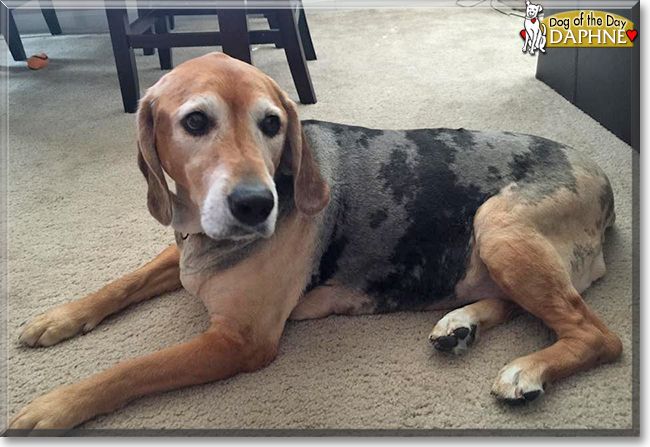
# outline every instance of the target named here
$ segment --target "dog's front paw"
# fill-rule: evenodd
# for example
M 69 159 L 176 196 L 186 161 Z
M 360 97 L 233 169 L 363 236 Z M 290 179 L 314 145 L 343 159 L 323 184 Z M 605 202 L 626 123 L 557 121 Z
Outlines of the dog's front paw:
M 99 322 L 92 321 L 87 315 L 75 309 L 72 303 L 51 310 L 37 317 L 26 325 L 19 338 L 20 342 L 32 347 L 41 346 L 51 346 L 63 340 L 71 337 L 82 331 L 87 332 L 94 328 Z
M 463 352 L 474 343 L 478 336 L 478 322 L 474 321 L 463 307 L 453 311 L 444 316 L 434 327 L 429 336 L 429 340 L 437 350 L 448 352 L 452 352 L 457 355 Z
M 13 417 L 8 426 L 8 430 L 19 430 L 19 432 L 8 433 L 9 435 L 32 436 L 48 436 L 60 434 L 80 423 L 85 419 L 78 410 L 80 402 L 76 399 L 74 391 L 69 389 L 71 387 L 64 387 L 53 391 L 37 399 L 23 408 Z M 38 432 L 33 430 L 48 430 L 45 432 Z M 56 430 L 61 432 L 54 432 L 51 430 Z
M 541 374 L 539 369 L 528 363 L 531 363 L 523 358 L 514 361 L 502 368 L 495 380 L 492 387 L 491 394 L 500 400 L 510 404 L 522 404 L 535 399 L 545 392 L 545 384 L 541 379 Z

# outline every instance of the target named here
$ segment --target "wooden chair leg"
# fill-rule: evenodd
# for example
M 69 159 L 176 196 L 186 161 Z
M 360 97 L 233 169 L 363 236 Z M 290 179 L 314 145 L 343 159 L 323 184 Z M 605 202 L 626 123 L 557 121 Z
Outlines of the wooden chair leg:
M 173 65 L 172 56 L 172 51 L 171 47 L 163 48 L 158 47 L 158 52 L 159 56 L 160 66 L 162 70 L 167 70 L 172 69 Z M 166 34 L 169 32 L 167 15 L 163 15 L 155 22 L 155 30 L 156 34 Z
M 308 69 L 304 51 L 298 28 L 298 24 L 292 9 L 282 9 L 278 11 L 278 17 L 280 25 L 280 29 L 287 59 L 298 94 L 301 103 L 306 104 L 314 104 L 317 100 Z
M 136 112 L 140 96 L 139 87 L 139 83 L 134 51 L 129 45 L 127 34 L 129 27 L 129 20 L 126 9 L 108 9 L 107 7 L 106 11 L 117 71 L 123 102 L 125 112 L 132 113 Z
M 39 0 L 40 5 L 42 14 L 47 24 L 48 28 L 52 35 L 58 35 L 63 34 L 55 11 L 51 0 Z
M 244 8 L 244 2 L 242 1 L 242 9 L 221 9 L 217 11 L 222 48 L 223 52 L 233 57 L 248 63 L 252 65 L 252 60 L 246 12 Z
M 276 15 L 275 11 L 272 11 L 264 14 L 269 24 L 269 28 L 272 30 L 279 30 L 280 28 L 279 22 Z M 276 42 L 275 47 L 278 48 L 283 48 L 282 42 Z
M 299 18 L 298 22 L 298 26 L 304 50 L 306 59 L 309 60 L 315 60 L 317 59 L 313 43 L 309 29 L 304 8 L 300 0 Z
M 138 8 L 137 12 L 138 16 L 138 18 L 141 18 L 148 14 L 148 9 L 144 8 Z M 152 55 L 156 52 L 154 48 L 143 48 L 143 54 L 146 56 Z M 143 33 L 145 34 L 152 34 L 152 28 L 150 28 Z M 144 4 L 143 0 L 139 0 L 137 4 Z
M 25 52 L 17 27 L 10 9 L 7 8 L 4 3 L 0 2 L 0 31 L 4 37 L 4 38 L 15 61 L 23 61 L 27 59 Z

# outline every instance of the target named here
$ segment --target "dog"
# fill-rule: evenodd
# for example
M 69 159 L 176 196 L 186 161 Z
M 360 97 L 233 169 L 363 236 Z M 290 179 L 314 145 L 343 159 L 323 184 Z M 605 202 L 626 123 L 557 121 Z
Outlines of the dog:
M 138 113 L 138 164 L 147 182 L 147 209 L 157 221 L 174 229 L 176 242 L 148 264 L 84 298 L 51 310 L 26 325 L 19 339 L 28 346 L 51 346 L 82 331 L 87 333 L 109 315 L 135 303 L 183 287 L 204 301 L 212 325 L 192 341 L 118 364 L 105 371 L 42 396 L 20 410 L 9 424 L 18 434 L 37 429 L 68 429 L 146 394 L 223 379 L 239 373 L 259 370 L 274 360 L 286 321 L 407 310 L 454 309 L 435 324 L 428 338 L 437 350 L 458 354 L 469 348 L 483 331 L 505 321 L 520 308 L 542 319 L 558 336 L 553 346 L 512 361 L 498 373 L 491 392 L 499 399 L 514 403 L 531 401 L 543 393 L 546 383 L 618 358 L 623 345 L 579 295 L 606 272 L 602 249 L 605 231 L 615 220 L 613 193 L 606 175 L 597 165 L 567 146 L 539 137 L 512 133 L 445 129 L 377 130 L 319 121 L 299 121 L 296 106 L 274 81 L 252 66 L 216 52 L 183 63 L 160 79 L 141 100 Z M 175 192 L 170 191 L 166 176 L 175 181 Z
M 526 36 L 524 46 L 522 52 L 526 52 L 528 47 L 531 55 L 534 55 L 534 50 L 537 49 L 543 53 L 545 53 L 546 37 L 546 26 L 539 21 L 538 15 L 544 8 L 540 5 L 531 4 L 530 0 L 526 0 L 526 13 L 524 25 Z

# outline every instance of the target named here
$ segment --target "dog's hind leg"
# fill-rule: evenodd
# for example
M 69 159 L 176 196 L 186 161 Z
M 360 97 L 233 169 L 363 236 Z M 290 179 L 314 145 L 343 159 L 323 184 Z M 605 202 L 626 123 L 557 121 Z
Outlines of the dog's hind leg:
M 130 305 L 181 287 L 179 266 L 180 256 L 178 248 L 175 244 L 166 249 L 152 261 L 131 273 L 107 285 L 98 291 L 84 298 L 63 305 L 53 309 L 37 317 L 25 327 L 20 337 L 20 341 L 29 346 L 50 346 L 73 336 L 81 331 L 88 332 L 109 315 L 118 311 Z
M 494 197 L 484 204 L 479 211 L 475 220 L 476 241 L 481 258 L 487 267 L 490 275 L 510 299 L 527 311 L 543 320 L 557 334 L 557 342 L 550 347 L 512 361 L 499 372 L 491 390 L 497 398 L 507 401 L 522 402 L 536 398 L 544 391 L 544 384 L 590 368 L 600 363 L 613 361 L 620 355 L 622 348 L 620 340 L 586 304 L 572 283 L 567 263 L 550 237 L 545 234 L 549 227 L 539 221 L 541 215 L 551 216 L 553 212 L 561 209 L 565 211 L 564 220 L 561 224 L 565 231 L 571 219 L 578 219 L 590 205 L 586 203 L 574 202 L 571 207 L 563 208 L 560 198 L 549 198 L 545 204 L 530 205 L 514 203 L 503 197 Z M 575 211 L 576 216 L 569 214 Z
M 546 43 L 546 37 L 542 32 L 540 28 L 540 31 L 538 41 L 538 49 L 543 53 L 547 52 L 546 51 L 545 49 Z M 543 23 L 542 26 L 544 26 Z
M 522 49 L 522 51 L 524 54 L 527 50 L 528 44 L 530 37 L 529 38 L 529 34 L 526 30 L 524 40 L 524 45 Z
M 471 303 L 450 312 L 437 322 L 429 336 L 429 340 L 435 348 L 441 351 L 450 351 L 456 354 L 460 354 L 473 344 L 478 337 L 479 332 L 494 326 L 508 319 L 519 308 L 509 300 L 490 276 L 485 264 L 481 261 L 476 241 L 472 239 L 472 250 L 468 266 L 462 281 L 455 286 L 455 295 L 458 305 Z M 426 309 L 434 310 L 440 309 L 440 307 L 431 306 Z
M 301 299 L 290 315 L 289 319 L 294 320 L 300 320 L 324 318 L 330 315 L 356 315 L 373 313 L 375 308 L 374 301 L 363 292 L 354 289 L 346 288 L 338 284 L 332 283 L 327 283 L 312 290 Z

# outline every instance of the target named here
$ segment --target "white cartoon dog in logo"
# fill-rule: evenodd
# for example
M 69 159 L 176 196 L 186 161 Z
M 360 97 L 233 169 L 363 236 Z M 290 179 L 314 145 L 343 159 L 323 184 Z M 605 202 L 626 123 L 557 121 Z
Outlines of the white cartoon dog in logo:
M 530 0 L 526 0 L 526 14 L 524 26 L 525 28 L 524 46 L 522 50 L 525 54 L 528 46 L 531 55 L 534 55 L 534 50 L 537 49 L 545 54 L 546 34 L 546 26 L 540 23 L 538 15 L 543 9 L 541 5 L 530 4 Z

